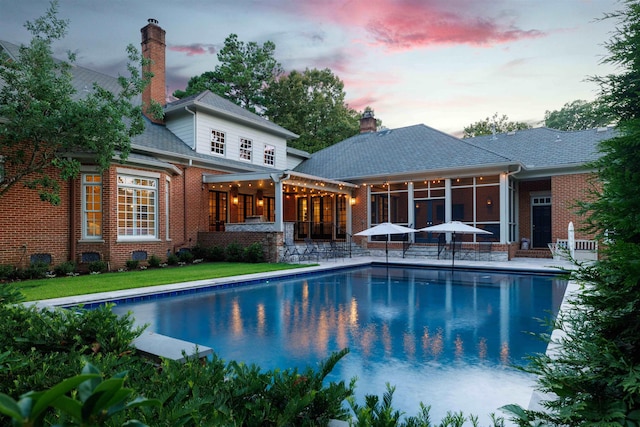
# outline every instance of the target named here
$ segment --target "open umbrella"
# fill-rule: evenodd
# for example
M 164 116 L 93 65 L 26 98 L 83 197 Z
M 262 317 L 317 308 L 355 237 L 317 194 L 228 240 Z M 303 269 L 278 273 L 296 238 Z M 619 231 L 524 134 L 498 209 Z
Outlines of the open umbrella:
M 411 233 L 415 233 L 417 230 L 407 227 L 395 224 L 389 222 L 385 222 L 377 225 L 364 230 L 355 234 L 357 236 L 363 236 L 390 235 Z M 385 241 L 385 246 L 386 260 L 388 264 L 388 244 L 389 236 Z
M 459 221 L 452 221 L 444 223 L 433 226 L 430 226 L 416 230 L 419 232 L 425 231 L 426 232 L 431 232 L 440 233 L 451 232 L 452 234 L 453 249 L 452 254 L 452 269 L 453 269 L 455 258 L 455 240 L 456 234 L 493 234 L 491 232 L 465 224 Z

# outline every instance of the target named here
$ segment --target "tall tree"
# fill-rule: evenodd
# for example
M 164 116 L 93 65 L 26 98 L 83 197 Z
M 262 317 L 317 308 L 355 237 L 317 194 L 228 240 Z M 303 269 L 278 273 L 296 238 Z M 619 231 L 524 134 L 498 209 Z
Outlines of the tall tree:
M 492 117 L 488 117 L 483 120 L 474 123 L 464 128 L 463 138 L 470 138 L 485 135 L 490 135 L 496 133 L 504 133 L 512 131 L 527 129 L 531 128 L 531 126 L 524 122 L 517 122 L 509 121 L 509 117 L 505 115 L 499 116 L 497 112 Z
M 579 203 L 580 210 L 587 218 L 587 230 L 597 233 L 604 255 L 594 266 L 581 265 L 572 277 L 582 285 L 578 294 L 570 298 L 567 307 L 561 314 L 557 326 L 562 332 L 555 341 L 555 353 L 534 358 L 530 371 L 538 376 L 538 388 L 549 396 L 544 403 L 547 411 L 535 413 L 512 407 L 521 425 L 604 426 L 638 426 L 640 418 L 640 269 L 640 256 L 640 97 L 637 90 L 640 79 L 640 1 L 625 0 L 618 11 L 605 15 L 605 19 L 616 19 L 616 31 L 606 46 L 610 54 L 604 62 L 616 65 L 620 73 L 595 78 L 601 85 L 602 94 L 619 122 L 618 128 L 619 136 L 601 143 L 600 150 L 602 155 L 594 165 L 598 172 L 591 199 Z M 546 420 L 547 424 L 536 424 L 536 419 Z
M 264 91 L 283 71 L 280 64 L 274 59 L 275 44 L 269 40 L 261 46 L 254 42 L 245 43 L 238 40 L 237 34 L 230 34 L 225 40 L 224 46 L 218 53 L 217 57 L 219 62 L 215 69 L 191 78 L 188 83 L 187 88 L 183 91 L 175 91 L 174 96 L 181 98 L 209 90 L 253 112 L 261 112 L 265 104 Z
M 560 110 L 548 111 L 545 112 L 544 126 L 551 128 L 566 131 L 574 131 L 606 126 L 612 124 L 613 118 L 608 109 L 603 103 L 598 100 L 590 102 L 583 100 L 577 100 L 565 104 Z
M 266 115 L 274 122 L 298 134 L 300 138 L 292 142 L 290 146 L 310 152 L 314 152 L 354 135 L 358 133 L 358 113 L 354 110 L 350 109 L 345 102 L 345 95 L 343 82 L 328 69 L 307 69 L 303 72 L 293 71 L 287 75 L 282 76 L 268 87 L 266 91 Z
M 121 90 L 115 94 L 97 85 L 83 99 L 76 99 L 76 92 L 72 85 L 71 64 L 75 58 L 70 54 L 67 61 L 58 61 L 52 57 L 52 43 L 65 35 L 68 22 L 57 17 L 57 1 L 53 1 L 44 16 L 24 25 L 34 35 L 29 46 L 20 46 L 19 57 L 14 61 L 5 55 L 0 58 L 0 197 L 20 183 L 38 191 L 41 199 L 54 204 L 59 203 L 59 179 L 63 180 L 76 176 L 79 172 L 80 162 L 73 157 L 73 153 L 88 152 L 103 171 L 109 166 L 117 151 L 124 160 L 130 151 L 131 137 L 143 131 L 142 107 L 131 105 L 132 99 L 141 93 L 148 81 L 149 76 L 142 76 L 140 71 L 143 61 L 137 50 L 130 45 L 127 50 L 130 63 L 128 67 L 130 78 L 119 77 Z

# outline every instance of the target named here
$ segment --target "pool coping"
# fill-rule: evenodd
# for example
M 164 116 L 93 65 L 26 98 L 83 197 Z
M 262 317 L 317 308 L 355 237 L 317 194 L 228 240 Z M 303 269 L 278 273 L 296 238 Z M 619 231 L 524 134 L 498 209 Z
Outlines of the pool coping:
M 320 262 L 311 266 L 293 269 L 216 278 L 122 290 L 87 294 L 26 302 L 30 305 L 34 304 L 40 307 L 54 307 L 93 306 L 110 302 L 126 300 L 141 300 L 155 294 L 163 294 L 194 293 L 218 287 L 223 288 L 260 283 L 266 280 L 277 279 L 286 279 L 306 276 L 325 271 L 331 271 L 376 265 L 387 265 L 384 258 L 372 257 L 361 257 L 332 262 Z M 566 272 L 572 269 L 572 265 L 566 262 L 547 259 L 541 261 L 534 259 L 526 259 L 526 261 L 497 261 L 493 262 L 457 261 L 454 270 L 481 270 L 539 274 L 556 274 Z M 443 268 L 451 266 L 451 260 L 433 260 L 398 258 L 392 259 L 387 263 L 391 267 L 408 267 Z

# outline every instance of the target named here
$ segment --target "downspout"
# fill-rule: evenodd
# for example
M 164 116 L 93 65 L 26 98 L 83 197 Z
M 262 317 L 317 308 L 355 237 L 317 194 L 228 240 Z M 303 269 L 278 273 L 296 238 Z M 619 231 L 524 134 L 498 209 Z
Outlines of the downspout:
M 76 193 L 75 189 L 76 185 L 76 179 L 70 179 L 69 192 L 69 221 L 70 225 L 69 230 L 69 252 L 68 261 L 75 261 L 76 246 L 75 231 L 77 226 L 76 211 L 77 204 L 76 197 Z

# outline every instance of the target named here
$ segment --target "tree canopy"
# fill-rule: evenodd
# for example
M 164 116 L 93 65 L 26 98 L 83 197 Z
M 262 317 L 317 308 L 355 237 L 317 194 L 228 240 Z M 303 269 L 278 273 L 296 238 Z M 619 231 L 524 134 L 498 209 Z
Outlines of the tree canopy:
M 490 135 L 496 133 L 504 133 L 512 131 L 528 129 L 532 126 L 524 122 L 518 122 L 510 121 L 507 115 L 499 116 L 497 112 L 491 117 L 488 117 L 484 119 L 466 126 L 463 131 L 463 138 L 470 138 L 485 135 Z
M 358 132 L 358 113 L 345 104 L 344 83 L 328 69 L 306 69 L 302 72 L 293 70 L 286 75 L 275 57 L 275 43 L 268 41 L 261 46 L 254 42 L 245 43 L 238 40 L 238 35 L 232 34 L 226 38 L 224 47 L 217 56 L 220 63 L 211 71 L 192 77 L 184 91 L 175 91 L 174 96 L 181 98 L 209 90 L 253 112 L 266 117 L 275 123 L 299 135 L 299 139 L 289 143 L 292 147 L 311 152 L 319 150 L 353 135 Z
M 620 73 L 595 78 L 600 84 L 602 95 L 618 124 L 618 136 L 600 143 L 601 156 L 593 165 L 597 172 L 590 198 L 578 203 L 580 213 L 587 218 L 586 230 L 595 234 L 600 241 L 601 259 L 594 265 L 579 265 L 572 278 L 581 285 L 579 292 L 570 297 L 554 326 L 562 331 L 554 346 L 554 354 L 534 357 L 529 371 L 537 375 L 539 388 L 546 396 L 544 412 L 530 412 L 511 406 L 521 425 L 583 426 L 637 426 L 640 414 L 640 278 L 640 157 L 640 97 L 637 90 L 640 79 L 640 1 L 625 0 L 621 10 L 605 15 L 605 19 L 616 19 L 616 31 L 607 45 L 609 55 L 605 61 L 616 65 Z
M 269 40 L 261 46 L 254 42 L 245 43 L 239 40 L 237 34 L 231 34 L 225 39 L 224 46 L 218 53 L 217 58 L 220 63 L 213 70 L 191 78 L 188 83 L 187 88 L 183 91 L 175 91 L 174 96 L 182 98 L 208 90 L 233 102 L 242 107 L 254 112 L 262 112 L 265 103 L 264 91 L 283 71 L 281 66 L 274 57 L 275 44 Z
M 358 113 L 346 106 L 343 82 L 329 70 L 307 69 L 303 72 L 293 71 L 287 75 L 282 76 L 268 87 L 266 91 L 266 115 L 274 122 L 298 134 L 300 138 L 291 142 L 290 146 L 310 152 L 314 152 L 354 135 L 358 133 Z
M 149 78 L 140 74 L 142 58 L 132 45 L 127 48 L 129 61 L 128 70 L 131 77 L 118 79 L 121 89 L 119 93 L 113 93 L 95 84 L 87 95 L 78 100 L 72 83 L 71 64 L 75 59 L 70 53 L 66 62 L 52 58 L 52 43 L 65 35 L 68 22 L 57 17 L 57 2 L 53 1 L 44 16 L 24 25 L 34 35 L 30 44 L 19 48 L 19 57 L 14 60 L 5 55 L 0 57 L 0 155 L 2 169 L 0 179 L 0 197 L 16 185 L 21 184 L 38 191 L 41 199 L 57 205 L 60 201 L 58 181 L 75 177 L 79 172 L 80 162 L 74 157 L 80 153 L 90 153 L 92 160 L 103 170 L 109 166 L 116 153 L 124 160 L 130 151 L 131 137 L 143 132 L 142 106 L 132 106 L 131 100 L 142 92 Z
M 551 128 L 566 131 L 574 131 L 606 126 L 612 123 L 613 118 L 608 109 L 603 103 L 598 100 L 590 102 L 583 100 L 576 100 L 566 104 L 559 110 L 549 111 L 545 111 L 544 126 Z

